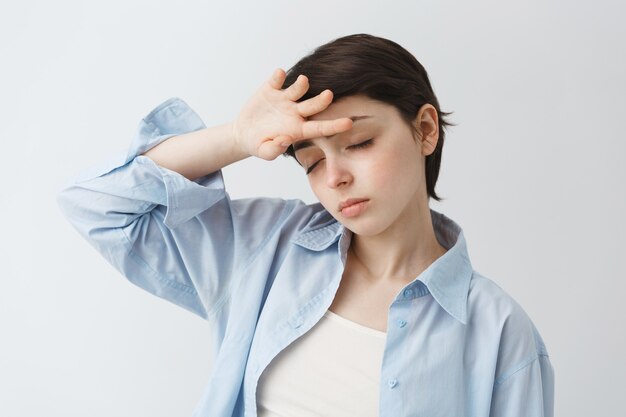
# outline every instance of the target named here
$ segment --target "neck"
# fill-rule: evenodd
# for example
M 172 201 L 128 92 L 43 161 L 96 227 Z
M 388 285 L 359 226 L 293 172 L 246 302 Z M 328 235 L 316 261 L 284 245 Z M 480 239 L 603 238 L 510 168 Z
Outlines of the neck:
M 348 254 L 359 267 L 360 271 L 359 275 L 373 283 L 408 283 L 412 281 L 431 264 L 446 252 L 445 248 L 439 244 L 433 228 L 430 210 L 427 202 L 421 205 L 417 199 L 413 204 L 409 204 L 404 214 L 400 215 L 396 222 L 386 230 L 374 236 L 353 235 Z

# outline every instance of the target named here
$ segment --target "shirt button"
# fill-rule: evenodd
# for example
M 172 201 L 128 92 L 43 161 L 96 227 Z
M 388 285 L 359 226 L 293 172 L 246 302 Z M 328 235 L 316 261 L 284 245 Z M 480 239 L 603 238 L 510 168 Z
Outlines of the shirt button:
M 388 385 L 390 388 L 394 388 L 397 384 L 397 380 L 395 379 L 392 379 L 388 380 Z
M 404 297 L 409 298 L 413 296 L 414 292 L 414 290 L 410 288 L 405 290 L 404 291 Z
M 402 319 L 401 319 L 397 322 L 400 328 L 404 327 L 407 323 L 407 321 Z

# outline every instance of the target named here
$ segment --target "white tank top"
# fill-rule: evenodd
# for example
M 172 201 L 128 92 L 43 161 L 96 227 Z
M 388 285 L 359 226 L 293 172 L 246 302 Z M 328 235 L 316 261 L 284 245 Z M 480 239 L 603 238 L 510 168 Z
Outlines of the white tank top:
M 325 416 L 342 417 L 346 416 L 373 417 L 379 415 L 379 394 L 380 374 L 387 333 L 348 320 L 328 310 L 316 325 L 277 355 L 263 372 L 259 380 L 257 390 L 257 411 L 259 417 L 314 417 Z

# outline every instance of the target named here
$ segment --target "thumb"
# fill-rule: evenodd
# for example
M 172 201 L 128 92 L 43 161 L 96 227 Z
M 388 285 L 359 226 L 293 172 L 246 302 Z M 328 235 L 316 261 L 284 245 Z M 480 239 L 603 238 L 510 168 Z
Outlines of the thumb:
M 264 142 L 259 148 L 259 155 L 262 159 L 271 160 L 275 159 L 279 155 L 285 152 L 287 148 L 291 143 L 292 137 L 288 135 L 279 135 L 272 139 Z
M 279 146 L 285 149 L 289 146 L 290 146 L 293 140 L 293 138 L 289 135 L 279 135 L 273 139 L 273 142 L 277 144 Z

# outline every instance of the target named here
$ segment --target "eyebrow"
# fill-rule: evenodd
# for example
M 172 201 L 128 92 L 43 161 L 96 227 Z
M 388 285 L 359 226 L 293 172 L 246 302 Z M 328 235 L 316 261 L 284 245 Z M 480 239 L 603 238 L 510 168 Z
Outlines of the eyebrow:
M 299 141 L 293 144 L 293 149 L 294 153 L 299 150 L 302 149 L 313 146 L 313 144 L 311 140 L 302 140 L 304 141 Z M 368 115 L 365 115 L 361 116 L 350 116 L 349 118 L 354 122 L 364 119 L 372 118 L 373 116 Z M 337 135 L 336 133 L 335 135 L 327 136 L 321 136 L 326 139 L 331 139 Z

